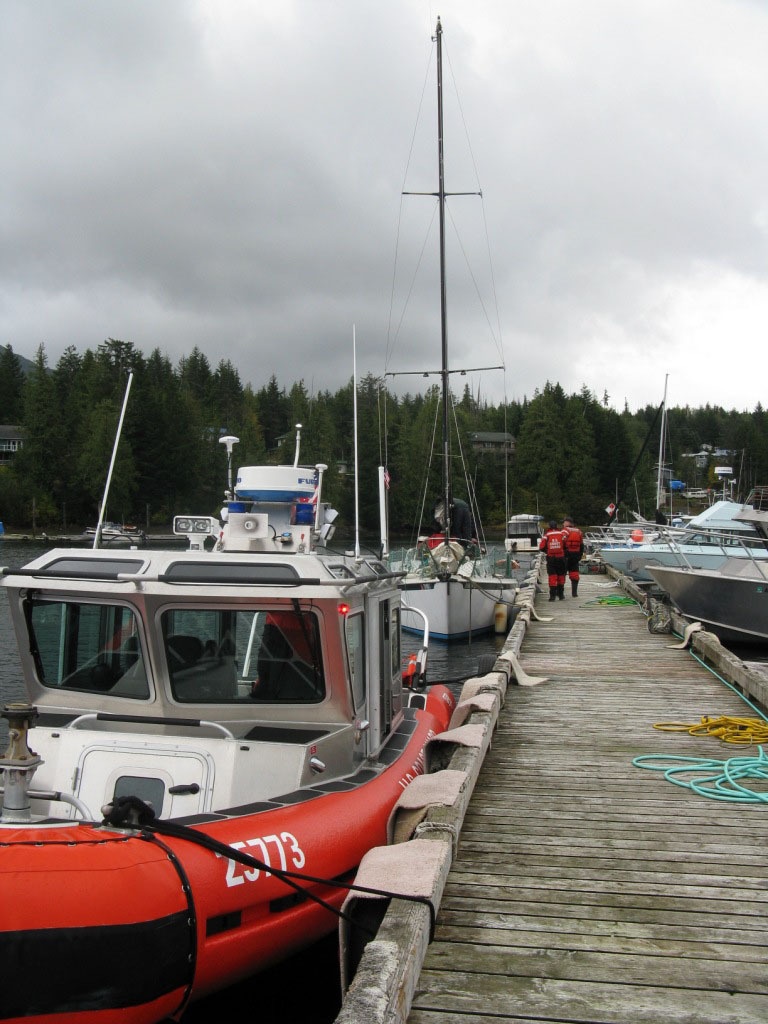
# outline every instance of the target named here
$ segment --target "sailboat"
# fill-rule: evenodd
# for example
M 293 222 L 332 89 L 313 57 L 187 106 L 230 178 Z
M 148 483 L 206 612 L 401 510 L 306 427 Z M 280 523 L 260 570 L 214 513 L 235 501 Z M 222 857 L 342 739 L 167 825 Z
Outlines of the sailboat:
M 441 335 L 442 495 L 435 508 L 436 521 L 440 524 L 440 531 L 419 538 L 417 545 L 398 563 L 392 565 L 405 571 L 401 586 L 405 593 L 402 624 L 406 631 L 421 632 L 425 615 L 431 638 L 448 641 L 463 640 L 494 630 L 500 613 L 507 619 L 509 609 L 513 606 L 518 582 L 508 574 L 512 559 L 501 560 L 502 575 L 495 575 L 496 562 L 480 549 L 475 531 L 465 525 L 474 518 L 466 503 L 455 498 L 452 483 L 452 463 L 449 409 L 451 400 L 449 383 L 450 373 L 448 354 L 445 225 L 445 191 L 442 62 L 442 25 L 438 17 L 435 35 L 437 60 L 438 158 L 438 192 L 432 194 L 438 198 Z
M 606 547 L 625 546 L 630 541 L 637 543 L 657 538 L 659 525 L 666 525 L 666 520 L 661 511 L 664 495 L 664 485 L 665 449 L 667 429 L 667 374 L 665 378 L 664 396 L 628 476 L 628 480 L 632 480 L 645 452 L 659 416 L 661 416 L 655 502 L 655 511 L 654 521 L 650 521 L 638 512 L 631 512 L 635 524 L 618 524 L 619 509 L 623 506 L 627 485 L 623 494 L 608 505 L 606 509 L 608 520 L 602 529 L 588 536 L 587 540 L 589 548 L 594 552 Z M 642 531 L 649 529 L 653 532 L 650 536 Z

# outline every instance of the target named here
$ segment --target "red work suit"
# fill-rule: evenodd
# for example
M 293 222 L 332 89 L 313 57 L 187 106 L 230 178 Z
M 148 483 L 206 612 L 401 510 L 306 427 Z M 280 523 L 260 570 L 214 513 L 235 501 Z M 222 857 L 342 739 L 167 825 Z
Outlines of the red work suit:
M 566 531 L 560 528 L 549 528 L 543 536 L 539 544 L 539 548 L 546 553 L 548 579 L 550 590 L 550 600 L 554 600 L 555 596 L 562 597 L 562 589 L 565 583 L 566 571 L 566 560 L 565 549 Z
M 583 535 L 580 529 L 575 526 L 566 527 L 565 549 L 567 572 L 571 582 L 578 582 L 579 578 L 579 565 L 584 552 L 584 544 Z

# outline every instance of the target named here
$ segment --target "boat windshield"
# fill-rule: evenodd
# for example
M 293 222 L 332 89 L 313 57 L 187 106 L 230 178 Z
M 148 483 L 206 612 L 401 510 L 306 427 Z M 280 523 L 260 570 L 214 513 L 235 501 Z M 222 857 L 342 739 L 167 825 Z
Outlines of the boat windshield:
M 317 615 L 298 609 L 235 609 L 182 607 L 165 611 L 161 617 L 162 636 L 172 697 L 180 703 L 316 703 L 323 700 L 326 692 Z M 99 694 L 101 698 L 149 698 L 150 692 L 136 613 L 128 605 L 65 601 L 30 597 L 25 604 L 31 651 L 42 686 Z
M 162 633 L 173 698 L 182 703 L 317 703 L 326 696 L 318 624 L 314 613 L 293 609 L 207 609 L 183 607 L 166 611 L 162 616 Z
M 40 682 L 47 687 L 89 692 L 109 693 L 119 697 L 145 698 L 150 695 L 135 614 L 126 606 L 29 598 L 25 606 L 31 649 Z

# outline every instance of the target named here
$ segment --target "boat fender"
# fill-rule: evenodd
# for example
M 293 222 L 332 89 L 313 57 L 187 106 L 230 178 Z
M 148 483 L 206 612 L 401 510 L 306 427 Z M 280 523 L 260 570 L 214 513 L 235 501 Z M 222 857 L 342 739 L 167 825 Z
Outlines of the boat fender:
M 403 686 L 409 688 L 413 688 L 414 682 L 414 677 L 417 671 L 417 657 L 416 653 L 411 653 L 408 657 L 408 663 L 403 673 Z

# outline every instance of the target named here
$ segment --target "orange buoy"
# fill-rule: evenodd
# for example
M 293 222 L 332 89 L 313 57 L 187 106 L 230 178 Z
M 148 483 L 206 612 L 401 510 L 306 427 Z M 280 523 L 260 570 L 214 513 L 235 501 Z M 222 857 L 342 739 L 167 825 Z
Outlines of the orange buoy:
M 633 542 L 642 543 L 644 539 L 644 535 L 642 529 L 636 528 L 631 533 L 631 539 Z

